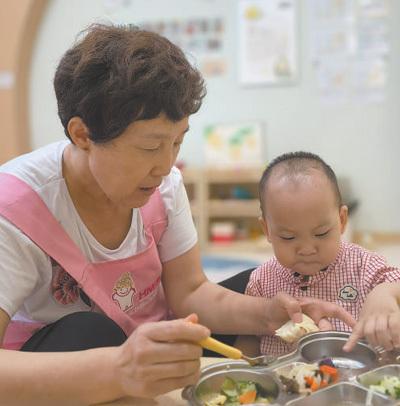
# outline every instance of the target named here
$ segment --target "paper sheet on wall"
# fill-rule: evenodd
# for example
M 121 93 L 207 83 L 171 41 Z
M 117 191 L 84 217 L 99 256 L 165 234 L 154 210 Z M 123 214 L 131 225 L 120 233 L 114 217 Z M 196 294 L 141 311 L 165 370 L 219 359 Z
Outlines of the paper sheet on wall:
M 224 21 L 221 17 L 216 17 L 185 19 L 177 18 L 173 20 L 165 20 L 143 22 L 140 27 L 147 30 L 155 32 L 166 37 L 172 42 L 182 48 L 192 62 L 192 58 L 205 77 L 219 76 L 226 73 L 228 65 L 226 57 L 224 53 L 225 33 Z
M 296 13 L 295 0 L 239 0 L 239 22 L 238 26 L 239 34 L 239 61 L 240 83 L 245 84 L 274 84 L 281 85 L 294 82 L 298 75 Z
M 383 101 L 385 93 L 387 74 L 387 61 L 390 49 L 388 37 L 388 20 L 389 9 L 387 0 L 313 0 L 310 4 L 312 5 L 310 21 L 312 22 L 311 33 L 311 54 L 315 69 L 318 85 L 324 101 L 333 102 L 348 102 L 352 101 L 375 102 Z
M 239 124 L 219 124 L 207 126 L 204 131 L 204 137 L 205 159 L 207 167 L 226 167 L 231 168 L 259 166 L 262 162 L 262 127 L 261 123 L 241 123 Z

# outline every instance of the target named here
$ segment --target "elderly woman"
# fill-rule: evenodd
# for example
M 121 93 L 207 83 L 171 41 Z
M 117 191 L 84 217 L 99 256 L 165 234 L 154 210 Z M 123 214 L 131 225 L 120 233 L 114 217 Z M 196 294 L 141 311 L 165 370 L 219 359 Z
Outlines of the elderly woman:
M 0 335 L 3 339 L 3 348 L 0 352 L 0 395 L 3 404 L 87 404 L 111 400 L 126 396 L 151 397 L 194 382 L 198 378 L 201 349 L 196 343 L 214 331 L 218 333 L 265 334 L 273 331 L 290 318 L 300 320 L 302 309 L 317 322 L 324 317 L 338 317 L 350 324 L 355 323 L 350 315 L 338 307 L 321 301 L 313 301 L 303 306 L 294 298 L 281 294 L 269 300 L 245 296 L 209 282 L 202 271 L 196 234 L 180 173 L 173 165 L 189 127 L 188 117 L 199 109 L 205 92 L 203 81 L 198 71 L 189 64 L 181 50 L 161 36 L 134 28 L 95 25 L 64 55 L 57 69 L 54 82 L 59 114 L 68 140 L 55 143 L 13 160 L 0 167 Z

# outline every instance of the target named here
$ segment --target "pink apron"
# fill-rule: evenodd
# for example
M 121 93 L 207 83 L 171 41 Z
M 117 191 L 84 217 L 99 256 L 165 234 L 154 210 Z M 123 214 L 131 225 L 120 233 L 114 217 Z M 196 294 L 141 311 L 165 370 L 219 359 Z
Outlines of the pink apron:
M 10 174 L 0 173 L 0 214 L 17 227 L 64 269 L 103 312 L 116 322 L 128 336 L 140 324 L 147 321 L 158 321 L 168 318 L 168 309 L 161 283 L 162 266 L 156 245 L 168 224 L 164 206 L 158 189 L 151 197 L 148 203 L 140 209 L 144 225 L 147 242 L 146 250 L 127 259 L 94 263 L 90 263 L 58 222 L 37 193 L 25 182 Z M 39 328 L 46 324 L 40 321 L 34 322 L 11 321 L 6 331 L 3 347 L 10 349 L 19 349 L 26 340 Z

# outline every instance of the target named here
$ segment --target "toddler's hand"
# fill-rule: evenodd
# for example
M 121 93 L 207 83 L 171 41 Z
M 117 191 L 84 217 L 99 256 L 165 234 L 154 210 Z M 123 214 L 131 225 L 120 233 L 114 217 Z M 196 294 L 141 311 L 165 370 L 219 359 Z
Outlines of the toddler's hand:
M 400 284 L 396 283 L 382 283 L 374 288 L 368 295 L 362 309 L 358 322 L 354 328 L 350 338 L 343 348 L 346 351 L 351 351 L 359 339 L 365 337 L 372 346 L 382 346 L 389 351 L 395 348 L 400 348 L 400 309 L 397 300 L 400 288 Z

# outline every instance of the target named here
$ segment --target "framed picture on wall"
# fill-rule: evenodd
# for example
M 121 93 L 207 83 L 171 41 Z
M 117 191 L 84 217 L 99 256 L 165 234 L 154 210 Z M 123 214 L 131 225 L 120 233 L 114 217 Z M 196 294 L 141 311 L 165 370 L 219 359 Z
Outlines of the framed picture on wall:
M 263 131 L 263 127 L 261 123 L 257 122 L 249 123 L 217 124 L 205 127 L 204 132 L 205 164 L 209 167 L 229 168 L 248 167 L 255 167 L 260 166 L 263 162 L 263 147 L 262 143 Z
M 298 53 L 297 0 L 239 0 L 238 7 L 239 20 L 238 24 L 239 62 L 239 79 L 241 84 L 248 85 L 263 84 L 276 85 L 294 84 L 298 79 Z

